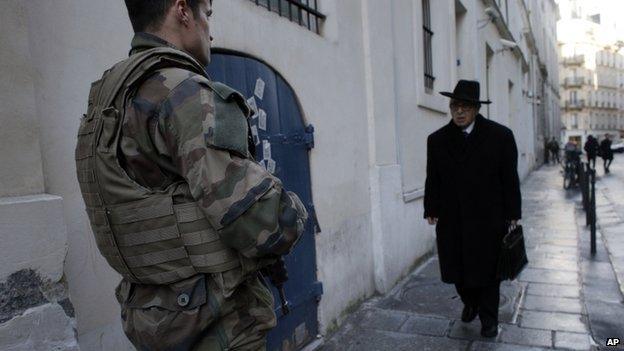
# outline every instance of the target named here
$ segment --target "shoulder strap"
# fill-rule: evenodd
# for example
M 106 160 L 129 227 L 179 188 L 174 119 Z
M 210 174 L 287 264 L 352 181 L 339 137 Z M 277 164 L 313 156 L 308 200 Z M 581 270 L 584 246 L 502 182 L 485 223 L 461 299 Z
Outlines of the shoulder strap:
M 102 79 L 96 105 L 103 109 L 111 105 L 117 97 L 120 92 L 127 90 L 149 74 L 159 69 L 169 67 L 176 67 L 183 68 L 201 75 L 207 78 L 207 74 L 202 66 L 193 58 L 189 55 L 181 51 L 166 47 L 159 47 L 135 54 L 113 67 Z

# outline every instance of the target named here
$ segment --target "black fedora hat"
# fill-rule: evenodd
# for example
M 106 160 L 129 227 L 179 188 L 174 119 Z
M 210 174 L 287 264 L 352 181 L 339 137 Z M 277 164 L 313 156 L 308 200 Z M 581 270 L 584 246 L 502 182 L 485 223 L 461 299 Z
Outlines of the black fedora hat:
M 480 85 L 478 81 L 460 80 L 457 84 L 453 92 L 440 92 L 440 94 L 454 99 L 468 102 L 485 104 L 489 104 L 492 102 L 488 100 L 486 101 L 480 101 Z

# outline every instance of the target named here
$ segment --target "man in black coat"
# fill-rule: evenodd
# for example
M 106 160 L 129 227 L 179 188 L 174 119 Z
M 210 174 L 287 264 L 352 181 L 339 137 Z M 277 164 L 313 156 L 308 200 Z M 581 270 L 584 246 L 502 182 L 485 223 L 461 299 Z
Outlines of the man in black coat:
M 605 174 L 611 173 L 609 168 L 613 160 L 613 152 L 611 148 L 612 142 L 610 139 L 610 134 L 605 134 L 605 138 L 600 144 L 600 152 L 602 159 L 603 157 L 604 165 L 604 170 Z
M 598 153 L 599 145 L 597 141 L 593 136 L 594 135 L 589 135 L 586 142 L 584 146 L 584 149 L 586 152 L 588 163 L 592 168 L 595 168 L 596 158 Z
M 560 149 L 559 144 L 559 142 L 554 138 L 556 137 L 552 137 L 551 141 L 548 143 L 548 147 L 551 154 L 551 156 L 556 162 L 558 164 L 560 163 L 559 154 Z
M 448 124 L 430 135 L 427 142 L 427 173 L 424 204 L 424 216 L 431 225 L 436 225 L 436 235 L 442 282 L 454 284 L 465 306 L 462 313 L 462 321 L 469 322 L 479 315 L 482 324 L 481 335 L 494 338 L 498 332 L 498 317 L 500 281 L 497 277 L 497 266 L 502 238 L 506 234 L 510 224 L 516 224 L 521 217 L 521 198 L 517 166 L 517 147 L 511 130 L 478 114 L 481 103 L 489 105 L 490 101 L 479 101 L 479 82 L 460 80 L 453 92 L 440 93 L 451 98 L 450 106 L 452 119 Z

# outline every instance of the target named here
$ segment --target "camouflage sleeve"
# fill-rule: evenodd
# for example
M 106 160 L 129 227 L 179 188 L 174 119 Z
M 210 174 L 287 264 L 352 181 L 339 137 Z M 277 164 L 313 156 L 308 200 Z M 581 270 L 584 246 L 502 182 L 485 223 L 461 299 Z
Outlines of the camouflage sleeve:
M 300 200 L 295 194 L 284 190 L 280 181 L 252 159 L 210 144 L 210 126 L 214 125 L 215 111 L 214 104 L 215 94 L 206 84 L 203 77 L 190 77 L 174 88 L 162 104 L 159 114 L 159 133 L 173 162 L 189 185 L 192 195 L 198 202 L 206 217 L 218 232 L 223 242 L 250 258 L 255 258 L 287 254 L 298 240 L 303 231 L 303 226 L 307 219 L 307 213 Z

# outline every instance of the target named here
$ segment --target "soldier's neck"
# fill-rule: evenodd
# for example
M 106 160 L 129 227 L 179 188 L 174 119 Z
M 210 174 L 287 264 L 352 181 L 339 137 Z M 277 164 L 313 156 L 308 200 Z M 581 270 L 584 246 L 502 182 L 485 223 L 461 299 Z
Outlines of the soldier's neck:
M 166 23 L 157 31 L 144 31 L 147 33 L 157 37 L 182 50 L 184 50 L 183 43 L 182 39 L 179 33 L 172 29 L 167 27 Z

